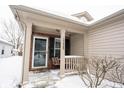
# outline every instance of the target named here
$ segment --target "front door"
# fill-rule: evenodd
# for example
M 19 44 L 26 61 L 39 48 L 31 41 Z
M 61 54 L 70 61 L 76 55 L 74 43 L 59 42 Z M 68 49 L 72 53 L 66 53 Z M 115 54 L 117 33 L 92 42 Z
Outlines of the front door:
M 33 37 L 33 50 L 32 63 L 32 67 L 35 68 L 43 68 L 47 67 L 47 63 L 48 59 L 47 61 L 48 57 L 48 38 L 46 37 L 35 37 L 37 36 Z

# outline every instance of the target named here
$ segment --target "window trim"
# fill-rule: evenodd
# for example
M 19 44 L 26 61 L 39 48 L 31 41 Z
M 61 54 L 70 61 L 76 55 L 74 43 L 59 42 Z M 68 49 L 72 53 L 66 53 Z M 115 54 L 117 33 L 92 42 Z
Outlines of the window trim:
M 54 57 L 56 57 L 56 50 L 59 50 L 60 52 L 60 48 L 56 48 L 56 42 L 58 39 L 60 44 L 60 38 L 54 38 Z
M 37 36 L 33 36 L 33 44 L 32 57 L 32 69 L 47 68 L 48 66 L 48 37 Z M 35 67 L 34 64 L 34 56 L 35 50 L 34 52 L 35 44 L 35 39 L 46 39 L 46 62 L 45 66 L 41 66 Z

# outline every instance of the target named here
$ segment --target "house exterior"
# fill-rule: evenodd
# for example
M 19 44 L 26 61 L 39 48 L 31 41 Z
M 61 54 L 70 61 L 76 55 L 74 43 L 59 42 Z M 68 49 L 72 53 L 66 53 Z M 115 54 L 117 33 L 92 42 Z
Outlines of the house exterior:
M 22 83 L 25 84 L 28 82 L 28 75 L 29 71 L 40 70 L 48 68 L 51 68 L 51 60 L 49 60 L 53 57 L 58 57 L 60 60 L 60 76 L 64 76 L 65 73 L 69 72 L 73 72 L 76 68 L 73 64 L 77 64 L 80 66 L 84 60 L 83 57 L 98 56 L 107 56 L 105 55 L 114 56 L 120 58 L 124 57 L 124 10 L 121 10 L 96 22 L 91 24 L 87 24 L 80 20 L 81 16 L 86 18 L 88 22 L 89 21 L 93 19 L 92 18 L 87 12 L 83 13 L 76 14 L 72 15 L 80 18 L 78 18 L 65 17 L 58 15 L 57 15 L 43 11 L 34 9 L 28 7 L 22 6 L 11 5 L 10 7 L 14 15 L 20 26 L 25 32 L 25 40 L 24 47 L 23 64 Z M 82 69 L 86 67 L 84 67 L 79 67 Z
M 3 58 L 12 56 L 13 52 L 13 45 L 10 43 L 4 40 L 0 39 L 0 58 Z

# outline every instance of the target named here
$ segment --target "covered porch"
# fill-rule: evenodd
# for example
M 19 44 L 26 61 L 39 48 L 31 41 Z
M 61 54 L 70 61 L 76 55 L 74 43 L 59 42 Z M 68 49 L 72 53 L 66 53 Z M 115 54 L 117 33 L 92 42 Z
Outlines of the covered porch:
M 25 34 L 24 43 L 23 63 L 22 74 L 22 78 L 21 82 L 23 85 L 28 83 L 29 77 L 29 72 L 30 70 L 34 70 L 42 68 L 47 68 L 49 64 L 47 63 L 51 62 L 49 60 L 51 56 L 54 57 L 57 55 L 59 57 L 60 63 L 60 76 L 62 77 L 66 74 L 64 73 L 69 73 L 77 71 L 77 67 L 81 69 L 83 68 L 82 65 L 84 56 L 87 56 L 87 25 L 84 24 L 78 20 L 76 20 L 66 17 L 68 18 L 65 17 L 53 14 L 44 11 L 33 9 L 28 7 L 20 6 L 10 6 L 16 19 L 21 27 Z M 58 38 L 60 39 L 56 41 L 60 41 L 60 47 L 55 47 L 55 43 L 54 46 L 54 50 L 56 53 L 54 52 L 54 56 L 50 53 L 52 53 L 49 46 L 50 44 L 50 37 Z M 44 61 L 44 64 L 38 63 L 39 62 L 43 61 L 42 62 Z M 67 44 L 66 39 L 70 40 L 69 41 Z M 40 45 L 40 49 L 39 47 Z M 67 48 L 68 46 L 68 50 Z M 36 65 L 35 63 L 36 61 Z
M 25 70 L 24 72 L 28 71 L 26 72 L 28 73 L 22 75 L 26 75 L 30 72 L 29 71 L 37 71 L 39 72 L 41 70 L 46 69 L 47 72 L 49 68 L 50 70 L 49 66 L 51 58 L 52 57 L 58 57 L 60 62 L 60 77 L 64 77 L 67 74 L 72 74 L 77 73 L 78 69 L 82 70 L 82 72 L 85 68 L 84 63 L 84 56 L 86 56 L 85 51 L 86 53 L 85 49 L 86 37 L 86 33 L 82 32 L 68 30 L 62 29 L 56 29 L 50 28 L 34 25 L 33 26 L 32 24 L 31 29 L 32 27 L 30 37 L 31 37 L 30 42 L 31 42 L 29 51 L 30 61 L 29 65 L 28 63 L 29 69 L 23 69 Z M 34 52 L 36 45 L 34 42 L 36 38 L 37 37 L 41 39 L 45 39 L 46 40 L 45 49 L 46 56 L 45 58 L 46 62 L 46 66 L 44 67 L 38 66 L 40 67 L 33 68 L 34 58 Z M 50 44 L 51 43 L 54 45 L 54 48 L 55 48 L 55 42 L 50 42 L 51 37 L 55 39 L 59 39 L 60 46 L 59 50 L 61 51 L 56 54 L 54 49 L 53 55 L 51 56 L 52 51 L 49 49 L 51 49 Z M 29 76 L 25 76 L 23 77 L 28 79 Z M 29 41 L 28 43 L 25 43 L 25 46 L 28 45 Z M 68 42 L 66 41 L 67 39 L 68 41 Z M 28 37 L 29 39 L 29 36 Z M 68 43 L 70 44 L 67 44 Z
M 60 66 L 63 65 L 61 62 L 65 63 L 64 64 L 64 71 L 65 69 L 64 73 L 70 72 L 74 72 L 78 69 L 77 68 L 76 66 L 80 65 L 81 67 L 81 62 L 83 61 L 84 51 L 84 34 L 82 33 L 78 33 L 74 32 L 66 31 L 64 33 L 63 39 L 61 39 L 61 34 L 60 30 L 56 29 L 44 28 L 45 27 L 32 26 L 32 34 L 30 56 L 30 66 L 29 70 L 31 71 L 35 71 L 39 70 L 41 71 L 47 69 L 52 69 L 55 67 L 53 66 L 58 66 L 59 69 L 63 68 Z M 64 51 L 64 59 L 65 60 L 61 61 L 63 57 L 61 53 L 63 53 Z

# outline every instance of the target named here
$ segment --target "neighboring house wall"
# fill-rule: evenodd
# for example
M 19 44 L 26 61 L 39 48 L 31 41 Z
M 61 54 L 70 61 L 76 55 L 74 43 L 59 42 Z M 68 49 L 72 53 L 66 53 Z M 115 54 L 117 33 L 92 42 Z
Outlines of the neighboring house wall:
M 84 50 L 83 52 L 84 46 L 84 40 L 83 42 L 84 39 L 83 34 L 72 34 L 71 37 L 71 55 L 76 55 L 83 56 L 84 54 Z
M 88 33 L 88 53 L 90 56 L 101 55 L 108 56 L 106 55 L 111 56 L 119 57 L 124 57 L 124 19 L 122 19 L 115 22 L 112 22 L 103 26 L 103 25 L 99 27 L 97 27 L 93 29 L 91 29 Z
M 13 46 L 2 42 L 0 42 L 0 58 L 2 58 L 12 56 L 12 52 Z

